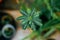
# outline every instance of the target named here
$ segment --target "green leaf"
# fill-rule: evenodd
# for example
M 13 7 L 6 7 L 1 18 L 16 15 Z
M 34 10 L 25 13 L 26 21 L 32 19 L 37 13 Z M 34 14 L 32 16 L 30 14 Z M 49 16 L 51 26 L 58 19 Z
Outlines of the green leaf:
M 32 22 L 31 27 L 34 31 L 36 31 L 36 27 L 34 23 L 33 24 Z
M 17 18 L 17 20 L 21 20 L 26 18 L 26 16 L 21 16 Z
M 35 18 L 40 16 L 40 12 L 38 11 L 34 13 L 33 17 L 35 17 Z
M 29 14 L 30 16 L 31 12 L 31 11 L 28 7 L 27 10 L 27 14 Z
M 24 24 L 22 28 L 25 30 L 28 26 L 27 22 L 26 24 Z
M 38 20 L 34 20 L 34 24 L 35 23 L 40 26 L 42 26 L 42 25 L 41 21 L 37 19 Z
M 53 10 L 53 11 L 56 10 L 55 12 L 60 12 L 60 0 L 51 0 L 49 1 Z
M 45 28 L 51 28 L 49 27 L 60 23 L 60 20 L 56 19 L 53 19 L 49 21 L 42 27 Z
M 31 11 L 31 15 L 32 17 L 34 13 L 35 14 L 36 9 L 34 7 Z
M 20 11 L 22 14 L 27 16 L 27 13 L 25 11 L 21 10 Z
M 23 22 L 21 24 L 23 25 L 27 23 L 29 21 L 24 19 L 20 22 Z

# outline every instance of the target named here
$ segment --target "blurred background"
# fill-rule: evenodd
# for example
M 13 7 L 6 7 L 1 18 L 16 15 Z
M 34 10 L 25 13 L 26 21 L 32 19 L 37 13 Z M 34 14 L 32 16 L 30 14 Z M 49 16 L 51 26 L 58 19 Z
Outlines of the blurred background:
M 1 35 L 0 35 L 0 38 L 1 40 L 23 40 L 23 39 L 25 40 L 24 38 L 26 37 L 27 39 L 26 40 L 60 40 L 60 30 L 57 30 L 60 29 L 60 20 L 58 20 L 58 22 L 57 22 L 57 20 L 56 21 L 57 23 L 55 23 L 55 21 L 53 21 L 49 24 L 54 23 L 54 24 L 51 24 L 54 25 L 54 26 L 53 28 L 52 31 L 49 32 L 48 31 L 50 30 L 50 28 L 43 31 L 42 34 L 40 34 L 40 30 L 37 29 L 41 28 L 38 25 L 35 25 L 36 27 L 32 27 L 32 30 L 31 27 L 28 27 L 27 29 L 24 30 L 23 28 L 25 27 L 22 28 L 21 24 L 22 23 L 21 20 L 16 20 L 18 17 L 22 16 L 25 10 L 27 10 L 27 13 L 29 13 L 31 9 L 31 12 L 32 12 L 32 9 L 34 9 L 35 7 L 36 11 L 34 10 L 34 12 L 38 13 L 38 12 L 42 12 L 40 14 L 38 14 L 40 16 L 40 14 L 42 14 L 41 17 L 39 17 L 39 22 L 40 22 L 40 19 L 42 20 L 41 22 L 42 22 L 43 25 L 49 22 L 50 20 L 54 19 L 55 20 L 55 19 L 60 19 L 60 1 L 59 0 L 56 0 L 54 1 L 54 0 L 50 0 L 47 2 L 47 0 L 0 0 L 0 19 L 1 21 L 0 21 L 0 33 Z M 46 35 L 49 35 L 49 36 L 46 37 L 45 39 L 44 37 L 41 37 L 44 36 L 44 33 L 48 32 Z M 20 11 L 21 8 L 23 10 L 23 12 Z M 34 28 L 36 28 L 36 31 L 33 30 Z M 38 35 L 42 35 L 42 36 L 36 36 L 38 34 Z M 36 23 L 40 25 L 39 23 Z M 51 13 L 53 14 L 51 15 Z M 6 15 L 7 17 L 5 17 Z M 7 20 L 5 20 L 7 18 Z M 8 25 L 7 27 L 6 25 Z M 48 25 L 49 27 L 50 25 Z M 57 27 L 55 28 L 55 26 Z M 51 32 L 53 32 L 52 34 Z M 32 34 L 31 36 L 30 34 Z M 30 36 L 28 36 L 29 34 Z M 35 16 L 36 16 L 36 13 Z M 47 28 L 47 27 L 44 27 Z M 51 2 L 51 1 L 53 1 Z M 49 4 L 49 3 L 51 3 Z M 54 11 L 52 12 L 52 11 Z M 26 18 L 28 18 L 26 17 Z M 8 20 L 8 19 L 10 19 Z M 4 24 L 4 23 L 6 23 Z M 6 29 L 8 29 L 6 30 Z M 53 30 L 55 30 L 53 31 Z M 1 32 L 1 31 L 3 31 Z M 8 33 L 6 34 L 6 33 Z M 12 36 L 10 37 L 10 36 Z M 58 1 L 59 1 L 59 2 Z M 44 14 L 44 15 L 43 15 Z M 29 16 L 28 16 L 29 17 Z M 35 18 L 36 19 L 36 18 Z M 2 20 L 3 20 L 3 21 Z M 59 24 L 58 23 L 59 23 Z M 31 26 L 31 25 L 30 25 Z M 12 33 L 12 34 L 11 34 Z M 51 33 L 51 34 L 50 33 Z M 5 35 L 4 35 L 5 34 Z M 11 35 L 10 34 L 11 34 Z M 50 35 L 49 34 L 50 34 Z M 26 36 L 27 36 L 27 37 Z M 9 38 L 8 38 L 9 37 Z

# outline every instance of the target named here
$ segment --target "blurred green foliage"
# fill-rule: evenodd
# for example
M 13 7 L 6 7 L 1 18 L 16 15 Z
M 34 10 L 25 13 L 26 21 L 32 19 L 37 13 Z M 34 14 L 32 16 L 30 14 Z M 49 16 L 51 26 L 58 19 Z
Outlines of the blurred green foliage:
M 22 16 L 18 17 L 17 20 L 21 20 L 21 24 L 23 29 L 29 28 L 30 27 L 33 31 L 33 33 L 28 36 L 22 40 L 26 40 L 24 39 L 29 38 L 35 37 L 36 35 L 36 40 L 40 40 L 44 40 L 49 36 L 55 31 L 60 29 L 59 25 L 56 24 L 60 24 L 60 19 L 56 14 L 56 12 L 60 12 L 60 1 L 59 3 L 60 0 L 33 0 L 33 2 L 32 3 L 28 2 L 31 4 L 28 4 L 29 6 L 26 5 L 25 2 L 21 3 L 20 11 L 22 14 Z M 42 33 L 46 30 L 48 31 L 44 33 L 44 34 Z M 58 27 L 57 28 L 57 26 L 58 26 Z M 42 37 L 42 35 L 43 35 L 43 36 Z M 41 38 L 42 38 L 43 39 L 41 39 Z M 35 39 L 33 39 L 33 40 L 34 40 Z M 32 40 L 32 39 L 31 39 L 31 40 Z

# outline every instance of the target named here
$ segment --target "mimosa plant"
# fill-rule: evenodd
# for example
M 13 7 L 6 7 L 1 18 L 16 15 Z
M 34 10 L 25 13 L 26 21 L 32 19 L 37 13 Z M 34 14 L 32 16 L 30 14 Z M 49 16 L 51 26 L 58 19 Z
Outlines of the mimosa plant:
M 59 4 L 60 2 L 58 2 L 59 0 L 54 0 L 54 3 L 53 0 L 34 0 L 34 2 L 29 6 L 29 8 L 28 7 L 26 7 L 26 5 L 24 3 L 23 6 L 21 6 L 20 11 L 22 13 L 22 16 L 19 17 L 16 19 L 21 20 L 22 28 L 25 29 L 30 27 L 33 30 L 33 33 L 25 38 L 24 38 L 24 40 L 27 38 L 32 38 L 33 37 L 36 36 L 36 40 L 44 40 L 49 37 L 48 36 L 50 36 L 53 32 L 57 30 L 60 30 L 60 28 L 58 24 L 60 24 L 60 18 L 56 15 L 56 12 L 59 12 L 60 11 L 60 5 Z M 44 31 L 47 31 L 47 32 L 43 33 Z M 41 39 L 41 37 L 44 37 Z M 45 39 L 44 39 L 45 38 Z M 34 40 L 34 39 L 33 39 Z

